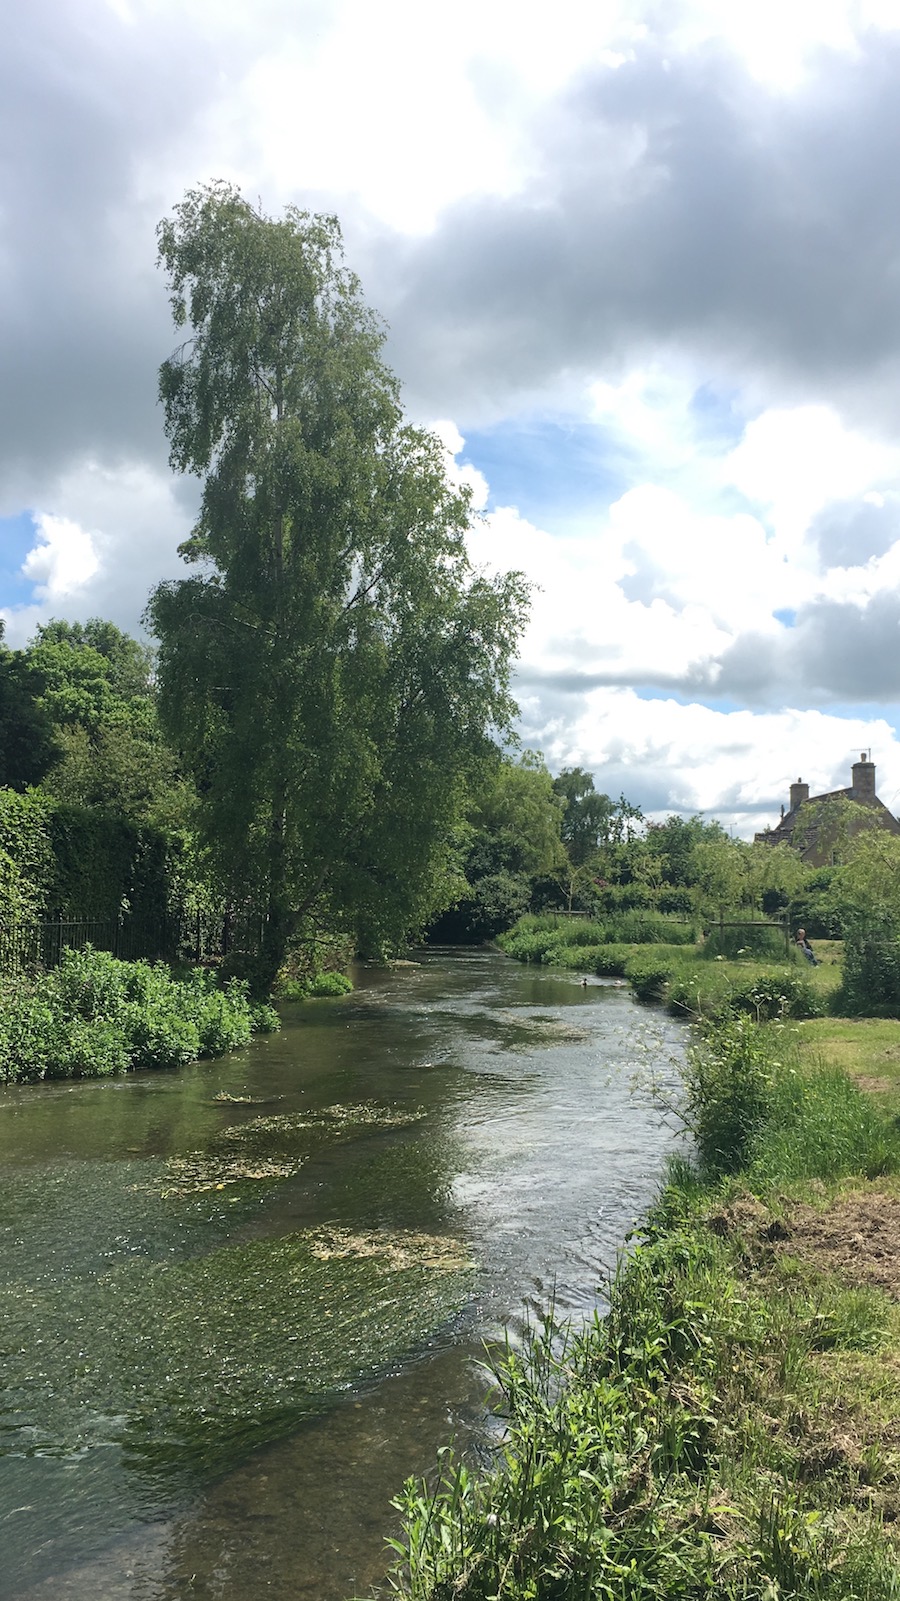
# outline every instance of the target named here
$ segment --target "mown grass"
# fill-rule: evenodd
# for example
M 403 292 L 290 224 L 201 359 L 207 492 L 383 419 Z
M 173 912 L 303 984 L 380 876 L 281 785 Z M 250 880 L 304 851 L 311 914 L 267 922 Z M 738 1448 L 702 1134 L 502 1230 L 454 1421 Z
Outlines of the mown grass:
M 831 1066 L 845 1072 L 871 1094 L 875 1095 L 886 1112 L 900 1113 L 900 1021 L 864 1018 L 830 1019 L 806 1022 L 798 1036 L 803 1056 L 811 1059 L 820 1058 Z
M 542 1325 L 522 1350 L 506 1349 L 496 1365 L 497 1407 L 507 1432 L 492 1467 L 478 1475 L 448 1450 L 434 1483 L 408 1483 L 397 1502 L 405 1523 L 392 1578 L 393 1591 L 414 1601 L 633 1601 L 639 1598 L 739 1601 L 880 1601 L 900 1596 L 900 1435 L 895 1418 L 900 1362 L 900 1253 L 894 1278 L 854 1229 L 854 1207 L 900 1215 L 900 1128 L 826 1050 L 860 1025 L 756 1019 L 734 1008 L 716 1019 L 702 1016 L 689 1057 L 681 1110 L 693 1137 L 693 1155 L 675 1160 L 658 1202 L 609 1289 L 609 1313 L 578 1332 Z

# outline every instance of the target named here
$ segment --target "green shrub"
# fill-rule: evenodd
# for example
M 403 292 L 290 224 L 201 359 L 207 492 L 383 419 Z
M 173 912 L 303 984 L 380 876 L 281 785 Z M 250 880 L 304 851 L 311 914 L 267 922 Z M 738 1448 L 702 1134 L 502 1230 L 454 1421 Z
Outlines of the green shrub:
M 588 972 L 597 972 L 597 964 L 607 947 L 601 944 L 580 944 L 555 948 L 552 952 L 553 964 L 569 970 Z
M 594 966 L 595 973 L 602 976 L 624 976 L 627 962 L 634 954 L 631 946 L 616 944 L 609 944 L 597 948 Z
M 834 999 L 834 1009 L 841 1015 L 860 1015 L 894 1017 L 900 1016 L 900 929 L 892 915 L 871 913 L 863 915 L 857 912 L 848 917 L 845 928 L 842 983 Z
M 353 988 L 352 980 L 345 974 L 337 972 L 326 972 L 315 975 L 311 982 L 309 992 L 312 996 L 326 997 L 331 996 L 340 996 L 351 992 Z
M 684 946 L 693 945 L 697 938 L 697 931 L 694 925 L 647 912 L 635 911 L 616 914 L 607 920 L 607 939 L 613 943 L 658 944 Z
M 46 1078 L 101 1076 L 134 1068 L 173 1068 L 203 1056 L 214 1056 L 247 1044 L 255 1027 L 269 1031 L 280 1023 L 272 1007 L 252 1008 L 245 983 L 231 980 L 220 986 L 214 973 L 196 970 L 177 980 L 164 964 L 128 963 L 89 948 L 65 951 L 60 967 L 42 981 L 40 996 L 23 988 L 10 995 L 0 1012 L 0 1059 L 6 1079 L 31 1082 Z
M 685 1120 L 695 1140 L 701 1167 L 714 1174 L 733 1172 L 746 1165 L 752 1143 L 770 1112 L 773 1072 L 781 1066 L 773 1057 L 769 1035 L 747 1017 L 736 1017 L 710 1029 L 689 1051 L 685 1069 Z
M 202 1055 L 200 1034 L 195 1022 L 190 1018 L 160 1011 L 141 1018 L 134 1026 L 130 1039 L 130 1060 L 128 1065 L 136 1069 L 170 1069 L 185 1065 Z
M 761 1021 L 771 1021 L 780 1017 L 809 1018 L 823 1015 L 825 1009 L 822 997 L 802 973 L 788 970 L 764 972 L 732 984 L 729 1005 L 732 1011 L 746 1013 Z
M 659 1001 L 665 998 L 667 987 L 673 971 L 672 961 L 658 956 L 633 956 L 625 964 L 625 975 L 632 989 L 639 999 L 645 1001 Z
M 280 999 L 290 1001 L 303 1001 L 309 998 L 322 997 L 338 997 L 353 991 L 353 982 L 346 974 L 334 971 L 310 974 L 298 980 L 280 979 L 276 991 Z
M 723 958 L 732 961 L 744 958 L 773 962 L 796 959 L 798 955 L 795 945 L 789 943 L 786 951 L 784 934 L 779 928 L 768 926 L 756 926 L 749 924 L 720 928 L 716 925 L 710 928 L 702 949 L 702 956 L 707 959 Z
M 272 1005 L 264 1002 L 251 1002 L 250 1010 L 251 1014 L 251 1026 L 254 1034 L 263 1034 L 277 1032 L 281 1026 L 281 1020 L 278 1013 Z
M 506 953 L 517 960 L 525 962 L 541 962 L 545 960 L 547 953 L 558 945 L 554 929 L 533 930 L 516 928 L 498 936 L 497 942 Z
M 873 1103 L 840 1069 L 822 1065 L 800 1070 L 784 1050 L 777 1063 L 773 1063 L 767 1098 L 767 1118 L 755 1129 L 748 1151 L 751 1182 L 758 1187 L 778 1185 L 804 1179 L 834 1180 L 853 1174 L 864 1174 L 871 1179 L 900 1169 L 900 1142 L 897 1131 Z

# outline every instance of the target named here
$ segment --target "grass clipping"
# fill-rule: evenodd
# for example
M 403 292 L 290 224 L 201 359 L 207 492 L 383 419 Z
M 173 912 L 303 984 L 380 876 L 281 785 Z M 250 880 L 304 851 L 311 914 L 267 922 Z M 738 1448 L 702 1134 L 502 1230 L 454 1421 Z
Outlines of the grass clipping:
M 277 1182 L 294 1176 L 322 1143 L 341 1143 L 378 1132 L 387 1132 L 411 1126 L 425 1115 L 421 1110 L 399 1110 L 365 1102 L 347 1105 L 337 1104 L 310 1112 L 260 1115 L 225 1129 L 212 1142 L 209 1150 L 168 1157 L 161 1178 L 152 1187 L 164 1197 L 184 1197 L 246 1183 Z M 241 1104 L 232 1098 L 222 1104 L 230 1106 Z

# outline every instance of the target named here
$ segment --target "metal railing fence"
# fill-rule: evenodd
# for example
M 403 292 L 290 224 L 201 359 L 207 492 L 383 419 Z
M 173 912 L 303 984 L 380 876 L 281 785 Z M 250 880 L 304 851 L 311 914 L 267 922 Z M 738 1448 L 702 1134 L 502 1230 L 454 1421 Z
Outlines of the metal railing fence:
M 66 949 L 82 949 L 88 945 L 123 959 L 216 961 L 235 948 L 258 950 L 263 935 L 264 919 L 256 913 L 227 911 L 197 911 L 151 918 L 134 913 L 117 918 L 68 918 L 61 916 L 45 920 L 0 922 L 0 974 L 10 976 L 48 971 L 58 966 Z

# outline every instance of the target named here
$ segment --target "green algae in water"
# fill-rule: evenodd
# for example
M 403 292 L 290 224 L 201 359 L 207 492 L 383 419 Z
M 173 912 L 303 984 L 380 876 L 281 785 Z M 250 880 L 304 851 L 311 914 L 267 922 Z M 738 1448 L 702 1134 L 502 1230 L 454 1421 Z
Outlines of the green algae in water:
M 94 1278 L 41 1289 L 12 1284 L 0 1296 L 4 1351 L 0 1453 L 74 1456 L 94 1446 L 121 1443 L 136 1467 L 169 1478 L 224 1470 L 251 1449 L 292 1431 L 303 1418 L 323 1410 L 340 1390 L 375 1374 L 418 1346 L 465 1303 L 471 1288 L 471 1265 L 458 1241 L 433 1236 L 376 1231 L 362 1235 L 336 1228 L 222 1248 L 203 1258 L 171 1263 L 128 1261 Z
M 262 1157 L 246 1160 L 196 1153 L 192 1156 L 168 1158 L 166 1172 L 158 1191 L 164 1199 L 173 1196 L 183 1197 L 214 1190 L 219 1192 L 230 1186 L 247 1182 L 278 1181 L 292 1176 L 298 1172 L 305 1158 L 288 1161 L 276 1161 Z
M 377 1131 L 388 1131 L 409 1127 L 426 1115 L 423 1110 L 399 1111 L 368 1103 L 345 1106 L 337 1105 L 314 1111 L 257 1116 L 244 1123 L 229 1126 L 210 1142 L 209 1150 L 168 1157 L 162 1179 L 142 1187 L 156 1190 L 163 1198 L 189 1196 L 245 1183 L 276 1182 L 296 1175 L 313 1150 L 320 1150 L 325 1139 L 344 1141 Z M 224 1104 L 241 1104 L 232 1099 Z
M 290 1148 L 299 1141 L 309 1143 L 314 1136 L 316 1147 L 320 1146 L 323 1137 L 345 1139 L 368 1134 L 373 1131 L 388 1131 L 409 1127 L 427 1115 L 423 1109 L 405 1111 L 366 1102 L 347 1105 L 338 1104 L 307 1112 L 279 1114 L 256 1117 L 245 1123 L 232 1125 L 223 1131 L 216 1143 L 251 1145 L 255 1148 Z

